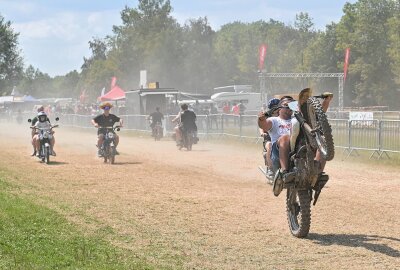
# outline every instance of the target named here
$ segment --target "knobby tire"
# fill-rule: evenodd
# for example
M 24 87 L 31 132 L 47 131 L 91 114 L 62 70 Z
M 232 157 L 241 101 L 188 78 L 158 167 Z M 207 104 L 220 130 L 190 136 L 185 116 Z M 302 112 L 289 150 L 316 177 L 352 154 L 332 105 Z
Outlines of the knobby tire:
M 316 132 L 316 139 L 320 140 L 320 144 L 317 143 L 320 150 L 322 157 L 327 161 L 331 161 L 334 157 L 335 151 L 331 125 L 329 123 L 326 115 L 322 108 L 321 104 L 317 98 L 312 97 L 307 100 L 307 111 L 306 120 L 313 130 L 314 129 L 319 128 Z
M 288 224 L 292 235 L 299 238 L 303 238 L 307 236 L 309 232 L 311 223 L 311 203 L 310 194 L 308 190 L 295 190 L 292 188 L 288 188 L 287 190 L 286 207 Z M 290 197 L 292 191 L 296 193 L 291 195 L 296 198 L 293 202 Z

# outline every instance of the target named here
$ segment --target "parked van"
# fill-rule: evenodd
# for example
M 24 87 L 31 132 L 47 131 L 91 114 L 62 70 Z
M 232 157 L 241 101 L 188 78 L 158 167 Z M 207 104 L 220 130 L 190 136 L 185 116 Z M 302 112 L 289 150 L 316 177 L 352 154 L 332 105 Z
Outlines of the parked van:
M 211 100 L 215 102 L 216 103 L 218 108 L 220 109 L 222 108 L 224 104 L 228 102 L 231 106 L 236 103 L 236 104 L 241 103 L 246 107 L 246 111 L 259 111 L 262 105 L 262 103 L 260 93 L 248 92 L 221 92 L 215 94 L 211 96 Z

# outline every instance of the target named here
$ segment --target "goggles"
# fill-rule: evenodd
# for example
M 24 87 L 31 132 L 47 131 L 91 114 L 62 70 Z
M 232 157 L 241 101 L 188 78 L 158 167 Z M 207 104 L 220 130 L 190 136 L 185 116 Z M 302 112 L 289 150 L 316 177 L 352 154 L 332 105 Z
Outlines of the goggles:
M 104 109 L 102 110 L 110 110 L 110 106 L 106 106 L 102 108 Z

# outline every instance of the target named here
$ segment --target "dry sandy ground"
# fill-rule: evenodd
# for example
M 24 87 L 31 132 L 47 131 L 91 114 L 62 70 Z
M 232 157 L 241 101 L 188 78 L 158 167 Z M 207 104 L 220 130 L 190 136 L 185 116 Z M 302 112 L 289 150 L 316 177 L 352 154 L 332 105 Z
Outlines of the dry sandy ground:
M 276 199 L 257 168 L 261 161 L 260 149 L 241 145 L 207 143 L 202 141 L 190 152 L 178 151 L 170 140 L 155 142 L 148 138 L 130 137 L 121 132 L 121 144 L 115 165 L 104 164 L 95 155 L 95 130 L 72 129 L 64 126 L 57 130 L 57 156 L 51 165 L 46 165 L 30 156 L 29 131 L 27 126 L 6 126 L 0 123 L 2 157 L 0 161 L 0 169 L 9 173 L 12 182 L 19 186 L 19 194 L 37 199 L 41 198 L 39 202 L 56 210 L 87 233 L 103 233 L 105 238 L 116 245 L 128 248 L 138 256 L 160 267 L 192 269 L 400 269 L 400 220 L 399 216 L 400 168 L 366 165 L 335 160 L 328 164 L 327 171 L 331 178 L 312 211 L 311 230 L 308 239 L 298 239 L 291 236 L 287 225 L 285 209 L 285 192 Z

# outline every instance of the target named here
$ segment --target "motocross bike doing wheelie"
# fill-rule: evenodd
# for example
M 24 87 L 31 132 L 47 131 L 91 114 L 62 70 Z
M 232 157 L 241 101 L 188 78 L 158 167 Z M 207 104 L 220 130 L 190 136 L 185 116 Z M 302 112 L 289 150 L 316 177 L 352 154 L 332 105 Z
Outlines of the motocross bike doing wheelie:
M 279 195 L 284 187 L 287 189 L 286 200 L 286 208 L 288 224 L 291 232 L 295 237 L 302 238 L 308 235 L 311 223 L 311 201 L 315 205 L 323 188 L 328 181 L 329 177 L 321 171 L 320 162 L 315 159 L 318 150 L 320 155 L 325 161 L 331 161 L 334 157 L 334 147 L 332 131 L 326 115 L 318 98 L 327 98 L 326 94 L 318 96 L 312 96 L 311 89 L 307 88 L 302 90 L 299 96 L 299 101 L 294 101 L 289 103 L 289 108 L 293 111 L 295 119 L 292 124 L 292 128 L 290 136 L 289 173 L 294 174 L 294 180 L 286 184 L 279 169 L 274 175 L 273 192 L 275 196 Z
M 115 143 L 115 131 L 119 131 L 121 127 L 122 126 L 116 126 L 114 127 L 103 127 L 99 128 L 102 132 L 104 134 L 104 138 L 103 143 L 100 148 L 101 154 L 101 155 L 104 159 L 104 163 L 110 162 L 108 163 L 113 164 L 115 163 L 116 148 Z

